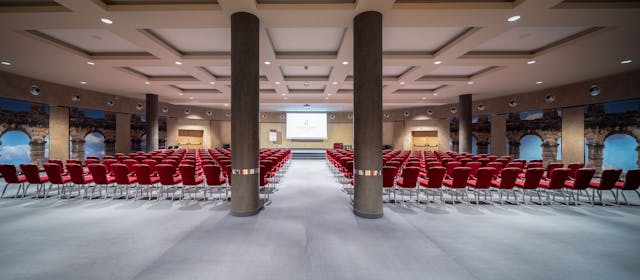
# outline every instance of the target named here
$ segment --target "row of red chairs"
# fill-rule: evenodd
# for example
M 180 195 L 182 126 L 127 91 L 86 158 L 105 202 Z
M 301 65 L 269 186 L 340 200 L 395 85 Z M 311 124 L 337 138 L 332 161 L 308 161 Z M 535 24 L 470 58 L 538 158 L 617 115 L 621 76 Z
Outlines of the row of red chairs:
M 53 160 L 43 165 L 46 175 L 42 175 L 37 166 L 32 164 L 21 164 L 21 170 L 23 174 L 19 174 L 14 165 L 0 165 L 0 170 L 6 183 L 2 196 L 10 184 L 18 185 L 17 197 L 22 190 L 22 197 L 26 196 L 29 186 L 36 185 L 36 197 L 47 197 L 54 186 L 61 198 L 68 197 L 75 192 L 81 197 L 93 198 L 96 189 L 101 197 L 103 189 L 107 196 L 129 198 L 131 190 L 135 190 L 134 198 L 145 191 L 150 200 L 155 190 L 157 199 L 170 192 L 173 200 L 175 192 L 179 190 L 183 199 L 185 192 L 193 193 L 196 198 L 199 191 L 203 191 L 203 196 L 206 200 L 208 191 L 212 194 L 216 189 L 225 191 L 225 198 L 228 198 L 231 174 L 230 150 L 202 150 L 175 150 L 153 153 L 163 158 L 158 162 L 150 157 L 139 161 L 121 157 L 105 158 L 101 164 L 99 159 L 88 157 L 84 164 L 80 161 L 68 160 L 65 168 L 60 160 Z M 260 151 L 260 187 L 267 190 L 270 178 L 272 189 L 286 170 L 291 154 L 289 150 L 264 149 Z

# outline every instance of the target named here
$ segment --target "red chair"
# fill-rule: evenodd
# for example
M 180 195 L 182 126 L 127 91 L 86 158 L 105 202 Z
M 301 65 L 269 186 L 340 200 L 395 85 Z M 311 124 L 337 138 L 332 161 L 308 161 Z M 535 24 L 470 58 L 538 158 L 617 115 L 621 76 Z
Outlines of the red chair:
M 593 201 L 591 199 L 587 190 L 593 177 L 595 173 L 595 169 L 591 168 L 581 168 L 575 171 L 575 180 L 573 181 L 570 180 L 565 182 L 565 188 L 571 191 L 571 197 L 576 205 L 577 205 L 580 200 L 580 193 L 584 191 L 587 197 L 593 206 Z
M 562 195 L 566 205 L 568 205 L 567 199 L 564 192 L 562 190 L 564 187 L 566 181 L 569 177 L 570 169 L 566 168 L 555 168 L 551 174 L 551 178 L 550 181 L 544 180 L 540 182 L 540 189 L 545 190 L 548 204 L 552 203 L 551 202 L 550 197 L 550 192 L 552 192 L 554 202 L 556 194 Z M 547 175 L 549 172 L 547 170 Z
M 523 170 L 519 168 L 510 167 L 502 169 L 500 176 L 500 180 L 493 180 L 492 185 L 498 190 L 500 203 L 503 204 L 502 195 L 502 191 L 507 191 L 507 201 L 509 198 L 509 190 L 511 190 L 513 194 L 516 205 L 518 204 L 517 197 L 515 190 L 516 183 L 518 176 Z
M 142 195 L 143 190 L 146 190 L 148 199 L 151 200 L 153 189 L 157 189 L 157 185 L 160 179 L 156 176 L 152 176 L 154 169 L 150 165 L 146 164 L 137 164 L 133 166 L 134 170 L 137 180 L 138 186 L 135 193 L 134 198 L 138 198 L 138 191 Z M 162 195 L 160 191 L 157 195 L 158 200 Z M 153 162 L 155 167 L 156 163 L 153 159 L 148 161 Z M 147 161 L 146 159 L 142 162 Z
M 570 179 L 576 179 L 576 174 L 578 170 L 584 167 L 584 164 L 582 163 L 572 163 L 567 166 L 571 171 L 570 172 Z
M 45 184 L 48 180 L 48 176 L 41 176 L 40 171 L 37 165 L 33 164 L 20 164 L 20 168 L 22 172 L 26 177 L 28 183 L 25 190 L 24 190 L 22 198 L 24 198 L 28 189 L 32 185 L 36 185 L 37 189 L 36 190 L 36 198 L 38 198 L 41 192 L 44 192 Z
M 153 174 L 157 175 L 156 165 L 158 164 L 155 160 L 151 159 L 144 159 L 141 164 L 144 164 L 149 166 L 151 174 Z M 136 169 L 134 164 L 134 166 L 134 172 Z
M 109 175 L 109 171 L 107 169 L 106 164 L 107 160 L 105 158 L 105 164 L 93 164 L 88 166 L 91 174 L 94 180 L 94 183 L 91 194 L 90 199 L 93 199 L 96 187 L 98 188 L 100 197 L 102 193 L 103 188 L 107 193 L 110 186 L 115 182 L 115 178 Z M 87 195 L 85 192 L 85 199 Z
M 19 185 L 15 196 L 16 198 L 22 189 L 23 192 L 23 198 L 27 190 L 24 188 L 24 184 L 27 180 L 26 176 L 22 175 L 18 175 L 15 165 L 4 164 L 0 164 L 0 173 L 4 179 L 6 184 L 0 197 L 1 199 L 4 195 L 6 190 L 9 185 L 14 184 Z
M 396 185 L 400 187 L 400 194 L 403 195 L 405 189 L 409 192 L 410 197 L 409 199 L 411 200 L 413 190 L 415 190 L 418 182 L 418 178 L 420 170 L 418 167 L 405 167 L 402 171 L 402 178 L 396 180 Z M 417 200 L 419 203 L 419 194 L 417 191 Z
M 538 189 L 540 184 L 540 182 L 544 173 L 544 168 L 528 168 L 524 174 L 524 181 L 520 180 L 516 181 L 516 185 L 521 189 L 523 197 L 523 203 L 527 204 L 525 197 L 526 194 L 529 193 L 531 202 L 532 198 L 531 192 L 535 191 L 539 199 L 539 202 L 542 203 L 541 197 L 540 193 Z
M 204 181 L 204 177 L 196 177 L 196 173 L 195 166 L 191 165 L 182 164 L 178 166 L 180 174 L 182 181 L 182 186 L 183 184 L 182 193 L 182 198 L 184 198 L 184 193 L 188 191 L 194 193 L 194 199 L 197 198 L 198 189 L 204 189 L 202 185 Z M 206 191 L 203 194 L 204 199 L 206 200 Z
M 487 165 L 487 167 L 490 167 L 494 168 L 495 172 L 494 174 L 494 178 L 498 178 L 500 175 L 503 168 L 503 163 L 499 162 L 489 162 Z
M 229 199 L 228 198 L 228 190 L 224 176 L 221 176 L 221 171 L 220 166 L 211 164 L 203 165 L 203 171 L 206 179 L 205 186 L 210 189 L 211 194 L 213 194 L 213 190 L 216 189 L 221 190 L 225 190 L 225 200 Z M 206 197 L 206 188 L 205 190 L 205 199 Z
M 602 191 L 609 190 L 616 200 L 616 203 L 618 203 L 617 196 L 613 191 L 620 176 L 623 170 L 620 169 L 608 169 L 603 171 L 599 181 L 589 183 L 589 187 L 593 189 L 592 192 L 592 201 L 595 201 L 595 195 L 597 192 L 600 202 L 600 204 L 604 205 L 602 197 Z
M 564 166 L 564 164 L 562 163 L 549 163 L 547 169 L 547 173 L 542 177 L 545 179 L 551 178 L 552 176 L 553 171 L 558 168 L 563 168 Z
M 478 169 L 482 167 L 482 163 L 480 162 L 475 161 L 473 162 L 468 162 L 465 166 L 465 167 L 469 167 L 471 170 L 470 176 L 473 178 L 474 178 L 476 177 L 476 173 Z
M 172 201 L 175 197 L 175 192 L 180 188 L 179 184 L 183 180 L 179 177 L 174 177 L 175 173 L 175 169 L 172 165 L 168 164 L 159 164 L 156 166 L 159 175 L 161 187 L 161 193 L 168 193 L 171 189 L 172 198 L 171 196 Z
M 476 199 L 476 205 L 480 205 L 479 204 L 480 191 L 484 194 L 484 200 L 486 201 L 488 197 L 491 201 L 491 195 L 490 190 L 492 183 L 493 177 L 495 173 L 495 169 L 491 167 L 482 167 L 477 170 L 476 174 L 475 179 L 471 179 L 467 181 L 468 186 L 470 186 L 470 190 L 473 191 L 474 195 Z
M 425 188 L 425 193 L 427 197 L 426 203 L 429 204 L 429 191 L 432 190 L 439 189 L 441 201 L 444 201 L 443 195 L 443 191 L 442 186 L 444 178 L 446 174 L 447 169 L 443 167 L 439 166 L 430 167 L 427 171 L 427 179 L 418 181 L 420 186 Z M 435 193 L 434 198 L 435 200 Z
M 391 200 L 391 193 L 393 190 L 394 198 L 394 203 L 396 199 L 395 180 L 396 175 L 397 177 L 397 168 L 393 166 L 383 166 L 382 172 L 383 186 L 383 191 L 387 193 L 388 195 L 389 200 Z
M 629 170 L 626 175 L 624 182 L 617 182 L 615 186 L 616 186 L 616 194 L 621 193 L 626 205 L 630 205 L 624 193 L 626 191 L 634 191 L 640 197 L 640 192 L 637 191 L 640 186 L 640 169 L 636 169 L 634 170 Z M 617 198 L 616 201 L 619 203 Z M 615 196 L 618 197 L 618 195 Z
M 260 172 L 259 185 L 261 191 L 266 195 L 266 199 L 268 200 L 271 191 L 268 186 L 269 182 L 268 177 L 269 170 L 264 165 L 260 165 L 259 168 Z
M 134 168 L 133 167 L 134 165 L 139 163 L 137 160 L 133 159 L 126 159 L 122 161 L 121 164 L 125 164 L 127 168 L 127 174 L 131 175 L 135 174 Z M 114 174 L 115 176 L 115 171 Z
M 78 164 L 72 163 L 67 163 L 67 169 L 73 185 L 71 185 L 71 191 L 73 191 L 73 186 L 77 186 L 78 190 L 78 194 L 82 199 L 82 190 L 84 190 L 86 196 L 88 186 L 93 183 L 94 180 L 92 176 L 90 175 L 85 176 L 84 170 L 83 166 Z M 63 187 L 62 195 L 65 196 L 66 194 L 66 188 Z
M 44 194 L 44 198 L 46 199 L 53 186 L 57 186 L 58 196 L 61 190 L 61 186 L 65 186 L 71 179 L 68 175 L 62 175 L 62 169 L 58 163 L 45 163 L 43 165 L 48 177 L 51 184 L 48 189 Z
M 114 185 L 112 198 L 115 199 L 116 197 L 116 193 L 120 190 L 120 197 L 124 196 L 128 200 L 131 188 L 135 189 L 137 180 L 136 176 L 130 176 L 130 170 L 128 166 L 124 164 L 112 164 L 112 169 L 114 173 L 115 182 L 116 184 Z M 107 192 L 107 198 L 109 195 L 108 190 Z M 133 165 L 131 167 L 133 170 Z
M 449 189 L 453 205 L 457 199 L 458 195 L 458 190 L 463 190 L 462 195 L 463 199 L 466 195 L 467 197 L 466 191 L 467 183 L 471 170 L 469 167 L 455 167 L 452 172 L 452 179 L 443 180 L 443 185 L 447 186 Z M 455 193 L 455 199 L 453 198 Z
M 517 168 L 524 169 L 525 164 L 521 162 L 510 162 L 506 164 L 506 167 L 509 168 Z
M 453 170 L 458 167 L 462 167 L 462 163 L 458 161 L 451 161 L 453 162 L 449 162 L 445 165 L 443 162 L 443 166 L 445 166 L 447 170 L 447 174 L 446 174 L 448 178 L 452 178 Z

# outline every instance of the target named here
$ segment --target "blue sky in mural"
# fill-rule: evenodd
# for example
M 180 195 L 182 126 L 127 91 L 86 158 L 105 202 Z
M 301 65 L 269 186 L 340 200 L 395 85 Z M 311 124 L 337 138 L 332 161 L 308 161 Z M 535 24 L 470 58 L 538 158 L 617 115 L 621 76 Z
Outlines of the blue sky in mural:
M 624 173 L 630 169 L 637 169 L 638 152 L 635 149 L 638 145 L 635 139 L 631 136 L 624 134 L 615 134 L 606 138 L 604 142 L 605 147 L 604 152 L 604 160 L 603 167 L 604 169 L 613 168 L 617 168 L 622 169 Z
M 90 132 L 85 138 L 85 156 L 97 156 L 101 158 L 105 155 L 105 150 L 104 137 L 101 133 L 97 132 Z
M 24 163 L 31 163 L 30 154 L 29 138 L 28 135 L 21 131 L 7 131 L 0 139 L 3 145 L 0 145 L 0 163 L 18 165 Z
M 542 159 L 542 149 L 541 145 L 542 143 L 542 139 L 535 135 L 524 135 L 520 140 L 520 159 L 532 160 L 533 159 Z
M 522 112 L 521 111 L 519 115 L 521 120 L 534 120 L 539 119 L 543 117 L 543 111 L 541 110 L 534 110 L 532 111 L 528 111 Z
M 22 101 L 15 100 L 9 99 L 2 99 L 0 103 L 0 110 L 4 110 L 18 112 L 24 111 L 27 112 L 30 110 L 30 103 Z
M 631 100 L 627 100 L 615 102 L 612 102 L 604 103 L 604 111 L 609 114 L 611 113 L 616 114 L 623 113 L 629 111 L 635 111 L 639 109 L 640 107 L 640 99 L 633 99 Z
M 140 121 L 145 122 L 146 122 L 146 115 L 140 115 Z
M 562 159 L 562 137 L 559 137 L 557 141 L 558 145 L 557 154 L 557 161 L 561 161 Z
M 85 109 L 84 108 L 84 113 L 85 117 L 95 119 L 104 119 L 105 117 L 105 112 L 101 110 Z

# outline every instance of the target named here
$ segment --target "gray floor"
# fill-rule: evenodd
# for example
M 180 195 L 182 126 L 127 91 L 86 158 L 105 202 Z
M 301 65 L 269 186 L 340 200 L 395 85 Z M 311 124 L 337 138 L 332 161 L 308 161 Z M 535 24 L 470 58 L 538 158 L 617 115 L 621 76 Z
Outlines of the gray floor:
M 64 200 L 3 199 L 0 203 L 0 279 L 393 279 L 638 279 L 640 250 L 640 206 L 625 207 L 489 205 L 385 205 L 385 218 L 374 220 L 359 219 L 352 214 L 348 197 L 332 179 L 324 161 L 300 160 L 294 162 L 278 191 L 271 196 L 273 202 L 257 216 L 245 218 L 232 217 L 228 213 L 228 204 L 221 202 L 182 201 Z M 637 196 L 633 196 L 633 203 L 639 203 Z

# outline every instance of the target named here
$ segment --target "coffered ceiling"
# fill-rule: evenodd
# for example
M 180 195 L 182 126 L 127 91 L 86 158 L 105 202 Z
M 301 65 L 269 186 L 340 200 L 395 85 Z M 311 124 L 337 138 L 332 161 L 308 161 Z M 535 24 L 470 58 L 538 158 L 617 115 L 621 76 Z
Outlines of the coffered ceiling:
M 309 1 L 261 0 L 54 0 L 0 0 L 0 60 L 12 65 L 0 64 L 0 70 L 58 83 L 119 95 L 141 98 L 147 93 L 157 93 L 164 102 L 226 109 L 230 100 L 230 14 L 239 11 L 248 11 L 260 17 L 260 82 L 262 110 L 298 110 L 306 103 L 326 111 L 351 110 L 353 91 L 352 62 L 353 44 L 352 18 L 362 11 L 375 10 L 383 12 L 383 89 L 385 109 L 405 108 L 457 102 L 457 95 L 471 93 L 478 100 L 531 91 L 633 70 L 640 68 L 640 1 L 546 0 L 475 0 L 457 1 L 435 0 L 313 0 Z M 101 18 L 112 20 L 112 24 L 102 23 Z M 512 16 L 520 16 L 519 20 L 507 21 Z

